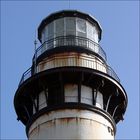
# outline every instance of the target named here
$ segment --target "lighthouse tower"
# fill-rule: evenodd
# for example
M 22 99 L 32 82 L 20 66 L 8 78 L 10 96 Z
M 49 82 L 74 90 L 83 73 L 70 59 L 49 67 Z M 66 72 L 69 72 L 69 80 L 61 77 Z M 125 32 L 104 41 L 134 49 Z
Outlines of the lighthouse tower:
M 119 78 L 113 70 L 107 63 L 106 54 L 99 44 L 101 37 L 102 30 L 98 21 L 88 14 L 74 10 L 65 10 L 54 13 L 43 19 L 38 28 L 38 38 L 41 44 L 36 50 L 32 60 L 32 66 L 25 72 L 23 74 L 14 98 L 14 105 L 18 118 L 26 127 L 26 132 L 28 139 L 80 139 L 114 139 L 116 132 L 116 125 L 121 119 L 122 121 L 127 105 L 127 96 L 125 91 L 120 82 Z

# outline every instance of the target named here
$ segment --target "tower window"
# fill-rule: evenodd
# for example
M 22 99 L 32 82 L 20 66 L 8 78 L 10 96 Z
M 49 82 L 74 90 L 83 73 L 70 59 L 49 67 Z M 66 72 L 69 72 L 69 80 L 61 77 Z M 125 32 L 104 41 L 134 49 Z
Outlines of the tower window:
M 81 103 L 84 103 L 92 105 L 93 101 L 91 100 L 93 100 L 92 95 L 92 88 L 85 86 L 81 86 Z
M 39 95 L 39 110 L 47 106 L 47 103 L 45 93 L 43 90 Z
M 94 95 L 96 102 L 95 106 L 103 109 L 103 96 L 99 91 L 95 91 L 94 94 Z
M 68 84 L 64 86 L 65 98 L 65 102 L 78 102 L 78 85 L 74 84 Z

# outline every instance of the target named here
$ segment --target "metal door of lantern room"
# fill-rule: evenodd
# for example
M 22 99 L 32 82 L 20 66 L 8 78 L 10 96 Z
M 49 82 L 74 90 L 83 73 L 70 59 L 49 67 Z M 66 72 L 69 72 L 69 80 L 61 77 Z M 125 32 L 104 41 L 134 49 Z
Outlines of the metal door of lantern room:
M 14 104 L 18 119 L 26 126 L 26 132 L 28 139 L 101 139 L 115 139 L 116 125 L 121 119 L 122 121 L 127 105 L 128 99 L 125 91 L 121 84 L 117 75 L 107 63 L 106 54 L 99 44 L 101 37 L 102 30 L 98 21 L 88 14 L 74 10 L 62 10 L 64 11 L 55 12 L 43 19 L 38 28 L 38 38 L 41 44 L 41 46 L 37 48 L 33 57 L 32 66 L 25 72 L 23 74 L 14 98 Z

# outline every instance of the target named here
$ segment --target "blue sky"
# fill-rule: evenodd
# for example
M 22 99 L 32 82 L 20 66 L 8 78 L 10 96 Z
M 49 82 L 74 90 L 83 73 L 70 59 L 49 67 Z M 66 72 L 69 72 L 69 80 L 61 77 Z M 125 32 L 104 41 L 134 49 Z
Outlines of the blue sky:
M 34 53 L 34 47 L 35 31 L 43 18 L 44 18 L 49 14 L 56 11 L 64 9 L 76 9 L 85 12 L 89 13 L 95 17 L 99 21 L 101 25 L 103 30 L 102 39 L 100 43 L 102 47 L 105 51 L 107 55 L 108 60 L 108 64 L 113 68 L 118 75 L 121 80 L 121 83 L 125 89 L 128 95 L 128 107 L 126 113 L 124 117 L 124 121 L 119 123 L 117 126 L 117 130 L 116 139 L 139 139 L 139 30 L 139 1 L 70 1 L 70 6 L 68 1 L 5 1 L 1 1 L 1 89 L 1 99 L 0 103 L 1 111 L 1 139 L 26 139 L 25 128 L 22 123 L 16 120 L 17 116 L 14 110 L 13 101 L 14 95 L 23 72 L 27 70 L 31 65 L 32 57 Z

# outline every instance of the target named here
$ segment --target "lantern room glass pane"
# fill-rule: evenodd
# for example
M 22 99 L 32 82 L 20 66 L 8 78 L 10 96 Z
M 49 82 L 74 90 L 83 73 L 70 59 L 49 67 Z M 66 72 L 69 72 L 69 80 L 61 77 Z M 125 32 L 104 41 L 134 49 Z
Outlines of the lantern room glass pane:
M 60 19 L 55 20 L 55 31 L 56 37 L 60 36 L 64 36 L 64 18 L 60 18 Z
M 65 18 L 66 28 L 66 35 L 76 35 L 76 19 L 73 17 L 67 17 Z
M 94 25 L 93 27 L 93 40 L 98 43 L 98 32 L 96 27 Z
M 45 31 L 46 33 L 45 28 L 42 32 L 41 40 L 43 44 L 45 41 Z
M 86 33 L 86 21 L 82 19 L 78 18 L 77 19 L 77 31 L 80 32 Z
M 88 22 L 87 23 L 87 38 L 92 39 L 90 40 L 94 40 L 93 37 L 93 25 Z
M 52 39 L 54 36 L 54 22 L 50 22 L 52 23 L 48 24 L 48 39 Z
M 77 36 L 83 37 L 86 38 L 87 37 L 86 28 L 86 21 L 82 19 L 78 18 L 77 19 L 76 26 Z

